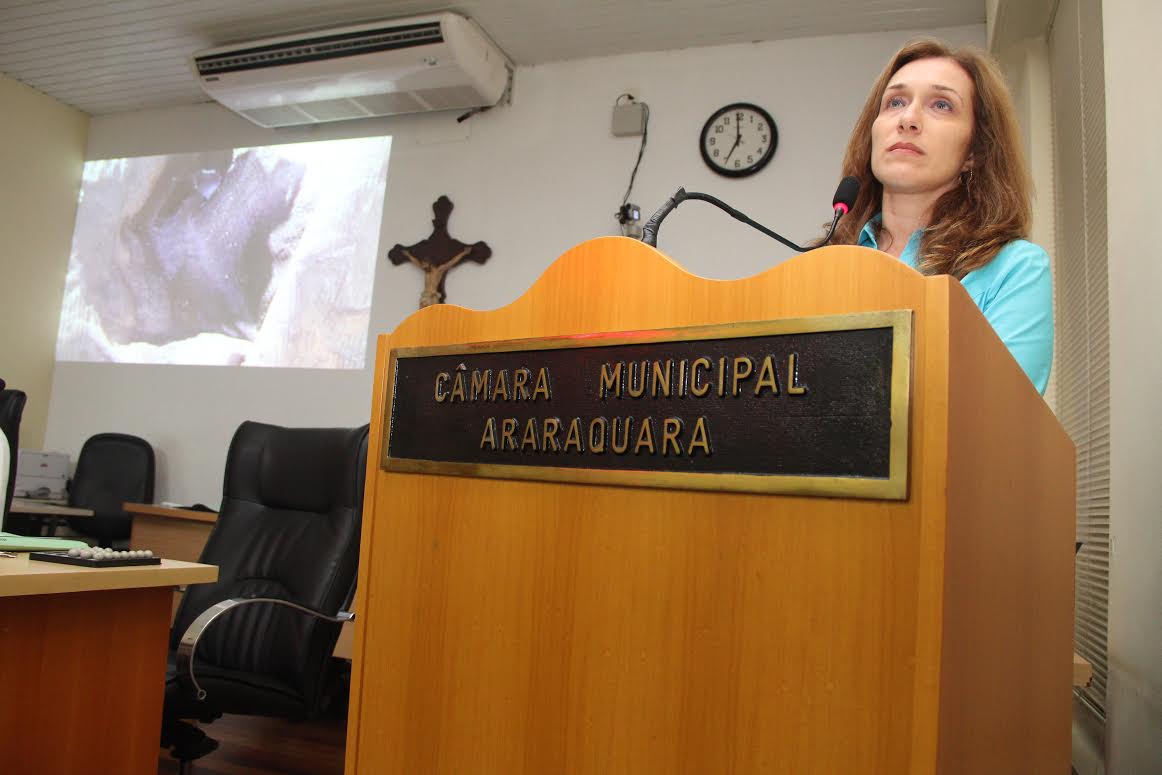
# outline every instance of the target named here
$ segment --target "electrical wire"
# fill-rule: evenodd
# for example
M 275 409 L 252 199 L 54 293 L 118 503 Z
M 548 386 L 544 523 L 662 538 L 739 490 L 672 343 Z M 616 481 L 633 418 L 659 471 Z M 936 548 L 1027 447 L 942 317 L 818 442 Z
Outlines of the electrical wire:
M 648 139 L 649 109 L 648 104 L 641 102 L 644 112 L 644 121 L 642 137 L 638 155 L 625 194 L 621 203 L 621 207 L 624 207 L 629 200 L 636 177 L 644 152 Z M 615 105 L 619 105 L 622 98 L 627 96 L 631 103 L 635 101 L 633 95 L 626 93 L 619 96 L 615 102 Z

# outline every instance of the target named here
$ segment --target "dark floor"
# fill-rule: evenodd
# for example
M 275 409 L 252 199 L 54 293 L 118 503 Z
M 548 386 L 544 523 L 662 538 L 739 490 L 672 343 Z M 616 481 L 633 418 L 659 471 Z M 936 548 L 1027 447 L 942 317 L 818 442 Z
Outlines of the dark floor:
M 278 719 L 227 715 L 203 727 L 204 731 L 221 744 L 215 752 L 194 762 L 192 775 L 342 775 L 344 763 L 346 723 L 343 718 L 327 718 L 305 722 L 291 722 Z M 176 775 L 179 771 L 177 762 L 160 750 L 158 775 Z
M 204 728 L 207 733 L 219 741 L 220 748 L 194 764 L 192 775 L 343 775 L 346 723 L 343 718 L 328 718 L 305 722 L 290 722 L 277 719 L 237 716 L 225 716 Z M 162 751 L 158 769 L 159 775 L 177 775 L 178 763 Z

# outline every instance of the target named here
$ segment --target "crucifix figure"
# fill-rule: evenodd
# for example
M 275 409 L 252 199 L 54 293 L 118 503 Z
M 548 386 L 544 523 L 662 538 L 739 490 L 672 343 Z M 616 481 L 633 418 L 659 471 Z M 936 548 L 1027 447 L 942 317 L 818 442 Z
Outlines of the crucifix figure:
M 491 248 L 485 242 L 477 242 L 470 245 L 451 238 L 447 228 L 449 217 L 454 205 L 446 195 L 441 195 L 433 204 L 433 232 L 427 239 L 409 246 L 397 244 L 388 252 L 388 258 L 395 266 L 410 262 L 422 269 L 426 278 L 419 305 L 420 309 L 434 304 L 443 303 L 445 299 L 444 281 L 449 270 L 466 259 L 483 265 L 491 255 Z

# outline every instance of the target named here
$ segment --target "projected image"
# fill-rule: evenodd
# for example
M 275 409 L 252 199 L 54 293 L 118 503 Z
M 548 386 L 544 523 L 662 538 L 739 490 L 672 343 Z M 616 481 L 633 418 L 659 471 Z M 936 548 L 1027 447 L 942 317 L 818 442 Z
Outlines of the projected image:
M 235 149 L 227 151 L 95 161 L 85 163 L 57 346 L 57 360 L 321 368 L 363 368 L 375 265 L 391 139 L 378 137 Z

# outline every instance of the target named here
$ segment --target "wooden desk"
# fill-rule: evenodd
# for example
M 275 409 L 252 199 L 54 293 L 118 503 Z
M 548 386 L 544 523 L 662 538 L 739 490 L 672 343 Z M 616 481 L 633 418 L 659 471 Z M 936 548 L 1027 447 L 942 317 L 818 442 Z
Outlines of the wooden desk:
M 124 502 L 122 508 L 134 518 L 129 546 L 134 549 L 150 549 L 158 556 L 189 562 L 197 562 L 217 519 L 217 512 L 205 512 L 147 504 Z
M 54 536 L 56 531 L 58 517 L 92 517 L 95 513 L 90 509 L 70 507 L 63 501 L 53 501 L 22 498 L 13 498 L 10 509 L 10 515 L 33 518 L 39 520 L 40 529 L 47 525 L 48 529 L 47 535 Z
M 169 604 L 172 585 L 211 582 L 218 576 L 216 567 L 166 560 L 161 565 L 98 569 L 31 561 L 26 553 L 13 558 L 0 558 L 0 684 L 6 700 L 0 704 L 0 767 L 4 772 L 60 774 L 94 772 L 139 775 L 156 772 L 169 630 Z
M 53 516 L 80 517 L 90 517 L 95 513 L 89 509 L 70 507 L 63 501 L 48 501 L 23 498 L 13 498 L 9 511 L 13 514 L 38 517 Z
M 130 543 L 132 549 L 151 549 L 156 555 L 191 562 L 198 560 L 217 519 L 217 512 L 194 511 L 151 504 L 124 502 L 123 509 L 134 517 Z M 348 622 L 343 625 L 332 656 L 344 659 L 351 660 L 354 623 Z M 181 592 L 177 592 L 173 604 L 174 614 L 180 601 Z

